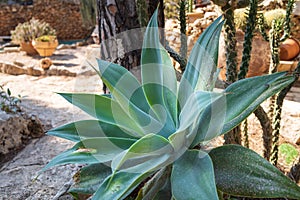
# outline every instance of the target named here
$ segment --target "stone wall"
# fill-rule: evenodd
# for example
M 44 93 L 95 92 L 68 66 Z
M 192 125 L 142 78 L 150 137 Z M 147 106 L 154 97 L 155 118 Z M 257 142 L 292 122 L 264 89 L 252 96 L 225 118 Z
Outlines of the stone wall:
M 88 37 L 91 32 L 91 28 L 85 27 L 82 21 L 80 11 L 79 3 L 75 1 L 49 0 L 34 0 L 33 5 L 17 5 L 19 4 L 11 5 L 0 5 L 0 36 L 6 36 L 10 35 L 10 31 L 15 29 L 16 26 L 20 23 L 25 23 L 23 22 L 28 21 L 33 17 L 37 19 L 43 20 L 51 25 L 57 31 L 57 35 L 59 39 L 67 40 L 76 39 L 82 39 Z
M 291 33 L 292 37 L 296 38 L 296 39 L 300 40 L 300 12 L 299 15 L 293 15 L 292 20 L 292 31 Z
M 189 20 L 188 16 L 187 31 L 188 55 L 189 54 L 195 44 L 195 43 L 201 34 L 217 17 L 221 15 L 221 13 L 218 9 L 218 7 L 212 4 L 207 6 L 199 8 L 194 12 L 198 14 L 198 15 L 195 20 Z M 166 33 L 166 38 L 168 41 L 171 47 L 178 52 L 179 52 L 180 48 L 180 24 L 178 20 L 174 19 L 169 19 L 167 20 L 166 21 L 165 27 Z

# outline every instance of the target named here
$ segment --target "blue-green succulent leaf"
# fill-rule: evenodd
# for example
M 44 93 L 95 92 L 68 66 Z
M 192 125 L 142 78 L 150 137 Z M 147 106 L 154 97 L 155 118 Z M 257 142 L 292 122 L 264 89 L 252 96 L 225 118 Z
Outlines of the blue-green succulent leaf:
M 157 116 L 159 120 L 164 122 L 170 124 L 171 128 L 175 129 L 177 122 L 177 81 L 174 68 L 170 57 L 166 51 L 160 43 L 158 26 L 157 19 L 157 12 L 156 10 L 152 17 L 146 30 L 143 46 L 142 52 L 141 63 L 141 69 L 142 81 L 145 95 L 152 109 Z
M 126 113 L 127 113 L 138 123 L 145 128 L 150 127 L 147 125 L 152 124 L 152 126 L 163 127 L 161 123 L 154 118 L 156 116 L 151 116 L 150 107 L 147 101 L 140 83 L 138 81 L 128 70 L 114 63 L 109 62 L 101 60 L 97 60 L 99 68 L 99 74 L 103 81 L 109 89 L 115 101 L 116 100 Z
M 106 178 L 102 184 L 100 186 L 94 195 L 93 194 L 92 200 L 97 200 L 101 199 L 114 200 L 124 199 L 131 192 L 146 178 L 151 174 L 147 173 L 143 174 L 139 173 L 131 173 L 119 171 L 119 172 Z
M 120 106 L 116 101 L 112 99 L 105 96 L 98 95 L 92 94 L 82 94 L 60 93 L 61 96 L 74 105 L 78 107 L 84 111 L 91 116 L 100 120 L 104 122 L 114 124 L 125 130 L 126 130 L 134 136 L 142 136 L 145 134 L 143 129 L 139 125 L 139 124 L 130 117 Z
M 199 91 L 192 93 L 190 97 L 180 113 L 179 119 L 180 123 L 179 130 L 183 130 L 187 128 L 193 124 L 195 124 L 196 120 L 202 112 L 203 110 L 207 108 L 207 106 L 211 104 L 218 99 L 225 96 L 224 94 L 220 93 L 212 92 Z
M 244 79 L 234 83 L 229 86 L 225 91 L 226 99 L 222 98 L 219 99 L 212 104 L 204 111 L 199 119 L 198 126 L 197 134 L 192 146 L 199 144 L 199 142 L 206 141 L 210 140 L 215 137 L 226 133 L 231 130 L 239 124 L 246 118 L 264 101 L 271 96 L 277 93 L 294 81 L 294 76 L 286 76 L 285 72 L 277 73 L 270 75 L 256 77 Z M 214 127 L 214 129 L 210 129 L 210 127 Z
M 187 200 L 185 199 L 194 200 L 205 199 L 214 200 L 218 200 L 218 196 L 215 183 L 214 176 L 214 171 L 212 162 L 208 154 L 202 151 L 194 150 L 190 150 L 183 154 L 180 158 L 174 162 L 171 177 L 172 193 L 176 200 Z
M 70 193 L 75 197 L 79 195 L 80 194 L 87 194 L 91 195 L 95 193 L 104 180 L 111 175 L 111 168 L 104 164 L 99 163 L 95 164 L 91 164 L 87 166 L 84 167 L 77 172 L 73 178 L 74 179 L 74 183 L 68 191 Z
M 204 110 L 210 105 L 214 102 L 221 98 L 223 98 L 226 96 L 222 93 L 208 92 L 200 91 L 192 93 L 188 101 L 183 108 L 180 114 L 179 118 L 180 124 L 178 130 L 173 134 L 169 138 L 169 140 L 173 146 L 176 152 L 183 152 L 190 147 L 191 143 L 193 142 L 195 137 L 197 133 L 198 127 L 199 127 L 198 120 Z M 207 125 L 202 125 L 205 126 Z
M 185 104 L 192 93 L 196 90 L 211 91 L 215 84 L 217 72 L 218 53 L 219 43 L 219 37 L 222 29 L 223 23 L 221 20 L 221 17 L 219 17 L 202 33 L 192 50 L 191 54 L 188 61 L 186 69 L 182 77 L 179 88 L 178 97 L 179 102 L 180 106 L 177 109 L 181 109 Z
M 164 199 L 168 199 L 167 196 L 170 196 L 169 200 L 170 199 L 171 199 L 170 191 L 171 190 L 167 191 L 167 186 L 170 181 L 171 167 L 172 166 L 168 166 L 161 169 L 149 180 L 147 181 L 139 191 L 137 196 L 135 200 L 151 199 L 155 199 L 162 198 L 161 192 L 165 192 Z M 164 190 L 164 191 L 161 190 L 165 189 Z
M 255 77 L 242 80 L 231 85 L 225 90 L 226 96 L 227 107 L 226 116 L 226 123 L 223 128 L 222 133 L 226 133 L 240 123 L 260 105 L 263 101 L 277 93 L 292 83 L 296 79 L 292 76 L 286 76 L 286 72 L 277 73 L 277 74 Z M 233 124 L 237 124 L 234 127 Z
M 116 138 L 92 138 L 90 139 L 86 139 L 79 142 L 70 149 L 60 154 L 51 160 L 43 169 L 43 171 L 47 169 L 56 165 L 68 164 L 75 163 L 85 164 L 102 163 L 110 161 L 116 156 L 122 152 L 130 147 L 136 141 L 132 139 Z
M 173 152 L 172 146 L 167 139 L 159 135 L 153 134 L 148 134 L 137 141 L 127 150 L 118 156 L 113 159 L 111 166 L 114 171 L 121 170 L 125 170 L 128 172 L 140 172 L 144 173 L 144 170 L 150 167 L 156 170 L 162 167 L 167 165 L 170 158 Z
M 97 120 L 84 120 L 75 122 L 63 125 L 59 127 L 52 129 L 47 132 L 48 135 L 50 135 L 66 139 L 72 141 L 76 142 L 80 142 L 81 140 L 90 138 L 99 137 L 108 137 L 125 138 L 129 138 L 134 139 L 137 137 L 134 137 L 128 133 L 123 129 L 114 124 L 112 124 L 104 122 Z
M 300 187 L 292 181 L 267 161 L 255 152 L 251 150 L 238 145 L 227 145 L 216 148 L 209 152 L 209 154 L 213 162 L 217 188 L 225 193 L 237 196 L 241 196 L 255 198 L 277 198 L 282 197 L 292 199 L 300 199 Z

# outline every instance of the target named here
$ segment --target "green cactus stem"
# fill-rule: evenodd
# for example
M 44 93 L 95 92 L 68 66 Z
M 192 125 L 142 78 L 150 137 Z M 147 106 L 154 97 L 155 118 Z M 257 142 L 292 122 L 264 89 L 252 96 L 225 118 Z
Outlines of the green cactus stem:
M 243 79 L 245 78 L 248 71 L 249 64 L 251 57 L 252 44 L 253 34 L 256 25 L 257 5 L 257 0 L 250 0 L 250 7 L 246 14 L 246 20 L 247 18 L 246 27 L 244 40 L 243 49 L 242 60 L 239 73 L 238 74 L 238 80 Z M 248 127 L 248 123 L 247 119 L 242 122 L 241 126 L 241 130 L 243 141 L 243 145 L 248 148 L 249 148 Z
M 144 0 L 136 0 L 137 9 L 138 17 L 141 27 L 146 27 L 148 23 L 149 19 L 148 6 L 147 2 Z
M 188 0 L 188 12 L 190 12 L 190 14 L 193 10 L 193 0 Z
M 273 73 L 277 72 L 277 68 L 280 61 L 279 56 L 280 37 L 280 35 L 281 31 L 282 33 L 282 21 L 280 20 L 276 20 L 275 18 L 272 23 L 272 29 L 271 29 L 269 34 L 271 54 L 271 62 L 269 72 L 270 74 Z
M 284 22 L 278 19 L 273 20 L 272 24 L 272 28 L 270 32 L 270 39 L 271 55 L 272 53 L 271 59 L 271 63 L 269 73 L 273 73 L 277 72 L 277 68 L 280 61 L 279 56 L 279 47 L 282 42 L 289 37 L 291 29 L 290 21 L 292 9 L 294 4 L 294 0 L 289 0 L 286 10 L 286 16 Z M 272 120 L 272 126 L 273 130 L 272 137 L 272 142 L 273 142 L 270 160 L 272 164 L 276 166 L 278 161 L 278 150 L 279 144 L 280 128 L 282 108 L 283 101 L 286 95 L 291 88 L 293 84 L 292 84 L 280 92 L 278 96 L 274 96 L 271 98 L 269 114 Z M 282 38 L 279 36 L 283 32 Z M 298 71 L 299 63 L 296 72 Z
M 270 159 L 272 144 L 272 132 L 273 132 L 271 124 L 271 120 L 268 116 L 268 115 L 265 111 L 260 105 L 254 112 L 255 116 L 258 118 L 262 128 L 263 132 L 263 144 L 264 148 L 263 151 L 263 155 L 266 160 L 268 160 Z
M 279 142 L 280 130 L 281 114 L 283 102 L 285 97 L 292 87 L 294 83 L 298 80 L 300 71 L 300 62 L 298 62 L 298 64 L 296 68 L 294 73 L 295 79 L 295 81 L 288 86 L 279 93 L 277 98 L 276 101 L 273 119 L 272 128 L 273 126 L 273 131 L 272 135 L 273 139 L 273 143 L 270 160 L 272 164 L 276 166 L 278 161 L 278 154 Z
M 269 73 L 270 74 L 277 72 L 277 68 L 279 64 L 280 61 L 279 56 L 280 36 L 281 29 L 281 25 L 280 21 L 275 19 L 272 23 L 272 27 L 269 33 L 269 38 L 271 53 L 271 60 L 270 64 Z M 278 119 L 274 118 L 274 115 L 278 115 L 277 116 L 281 114 L 281 111 L 275 110 L 277 109 L 281 110 L 280 106 L 275 106 L 277 97 L 276 94 L 269 99 L 269 106 L 268 115 L 272 122 L 273 131 L 274 131 L 274 127 L 278 126 L 278 123 L 280 123 L 280 119 Z M 276 143 L 277 138 L 273 138 L 273 145 L 275 141 Z
M 180 33 L 181 31 L 180 40 L 181 40 L 180 55 L 184 58 L 188 57 L 187 56 L 187 44 L 186 27 L 187 27 L 186 20 L 186 2 L 185 0 L 181 0 L 180 3 L 180 17 L 179 15 L 180 23 Z M 180 65 L 181 69 L 185 68 L 185 66 Z
M 226 6 L 222 7 L 223 13 L 225 19 L 224 26 L 225 32 L 224 36 L 225 44 L 226 68 L 226 82 L 228 85 L 236 81 L 237 81 L 237 59 L 236 42 L 237 44 L 236 37 L 236 29 L 234 19 L 234 11 L 232 6 L 228 3 L 227 2 Z M 225 144 L 241 144 L 241 134 L 240 127 L 238 126 L 230 132 L 225 135 L 224 134 Z
M 290 37 L 291 27 L 291 16 L 293 9 L 295 1 L 296 0 L 289 0 L 287 6 L 286 10 L 286 14 L 284 24 L 284 33 L 282 37 L 280 38 L 280 42 L 282 42 L 286 40 L 286 39 Z
M 269 42 L 269 37 L 266 30 L 265 21 L 263 13 L 259 13 L 258 16 L 257 20 L 258 28 L 259 32 L 260 32 L 262 37 L 263 37 L 265 41 Z
M 181 68 L 182 73 L 184 72 L 186 64 L 187 64 L 187 59 L 183 57 L 178 53 L 177 53 L 166 41 L 165 48 L 172 58 L 177 62 L 178 62 Z
M 241 131 L 243 138 L 243 146 L 247 147 L 248 149 L 249 147 L 249 143 L 248 128 L 248 121 L 247 119 L 245 120 L 241 123 Z
M 224 22 L 225 36 L 224 38 L 225 42 L 225 46 L 226 66 L 226 81 L 229 85 L 237 80 L 237 59 L 236 42 L 237 44 L 236 37 L 236 30 L 234 20 L 234 12 L 232 8 L 231 8 L 229 4 L 226 5 L 226 6 L 222 8 L 222 9 L 224 13 L 225 23 Z
M 224 135 L 224 140 L 225 140 L 224 144 L 242 144 L 241 135 L 241 131 L 240 126 L 237 126 L 237 127 L 233 129 L 233 130 L 228 133 Z
M 239 80 L 245 78 L 248 71 L 249 64 L 251 57 L 252 44 L 253 34 L 256 26 L 257 6 L 257 0 L 250 0 L 250 7 L 246 17 L 247 20 L 245 34 L 243 48 L 242 60 L 238 77 Z

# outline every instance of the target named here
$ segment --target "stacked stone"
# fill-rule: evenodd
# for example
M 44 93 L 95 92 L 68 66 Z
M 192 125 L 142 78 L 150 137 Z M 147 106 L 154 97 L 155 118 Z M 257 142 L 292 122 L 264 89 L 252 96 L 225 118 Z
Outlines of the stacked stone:
M 300 12 L 299 15 L 293 15 L 292 20 L 292 31 L 291 33 L 292 37 L 296 38 L 296 39 L 300 40 L 300 25 L 299 27 L 300 23 Z
M 193 47 L 195 43 L 201 34 L 219 15 L 220 17 L 220 13 L 218 10 L 217 6 L 216 6 L 212 4 L 204 7 L 198 8 L 194 12 L 198 14 L 198 18 L 194 21 L 188 20 L 187 29 L 186 33 L 188 38 L 187 37 L 188 49 L 188 54 L 189 54 Z M 172 48 L 178 52 L 179 52 L 181 44 L 180 41 L 180 24 L 178 20 L 174 19 L 168 19 L 166 22 L 165 26 L 166 32 L 166 38 Z
M 19 23 L 23 23 L 30 20 L 33 17 L 40 20 L 47 22 L 57 31 L 57 35 L 59 39 L 67 40 L 76 39 L 82 39 L 88 37 L 91 32 L 92 27 L 85 27 L 81 18 L 80 10 L 80 6 L 77 1 L 45 0 L 34 0 L 33 5 L 20 5 L 16 4 L 12 5 L 1 5 L 0 8 L 0 36 L 6 36 L 10 35 L 10 31 L 15 29 L 15 28 Z

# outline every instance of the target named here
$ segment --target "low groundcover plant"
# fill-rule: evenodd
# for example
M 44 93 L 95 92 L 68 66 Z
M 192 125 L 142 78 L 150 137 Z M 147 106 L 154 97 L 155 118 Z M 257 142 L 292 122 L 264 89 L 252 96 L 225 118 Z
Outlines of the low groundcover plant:
M 236 196 L 273 198 L 280 197 L 300 199 L 300 188 L 277 169 L 253 151 L 237 145 L 228 145 L 215 148 L 209 150 L 202 147 L 212 139 L 228 132 L 240 123 L 248 116 L 266 99 L 275 94 L 294 81 L 295 77 L 280 73 L 241 80 L 229 86 L 222 92 L 212 92 L 216 80 L 219 37 L 223 23 L 220 17 L 201 35 L 192 51 L 185 71 L 178 86 L 171 58 L 159 42 L 159 32 L 157 26 L 157 11 L 147 26 L 142 52 L 141 65 L 142 84 L 128 71 L 119 65 L 98 59 L 99 73 L 101 78 L 111 91 L 111 95 L 79 94 L 60 93 L 64 98 L 93 117 L 95 119 L 75 122 L 51 130 L 47 133 L 76 142 L 75 146 L 54 158 L 43 170 L 57 165 L 75 163 L 86 164 L 78 173 L 78 177 L 69 192 L 78 199 L 81 195 L 92 195 L 92 200 L 141 199 L 167 199 L 186 200 L 196 199 L 215 200 L 222 196 L 222 192 Z

